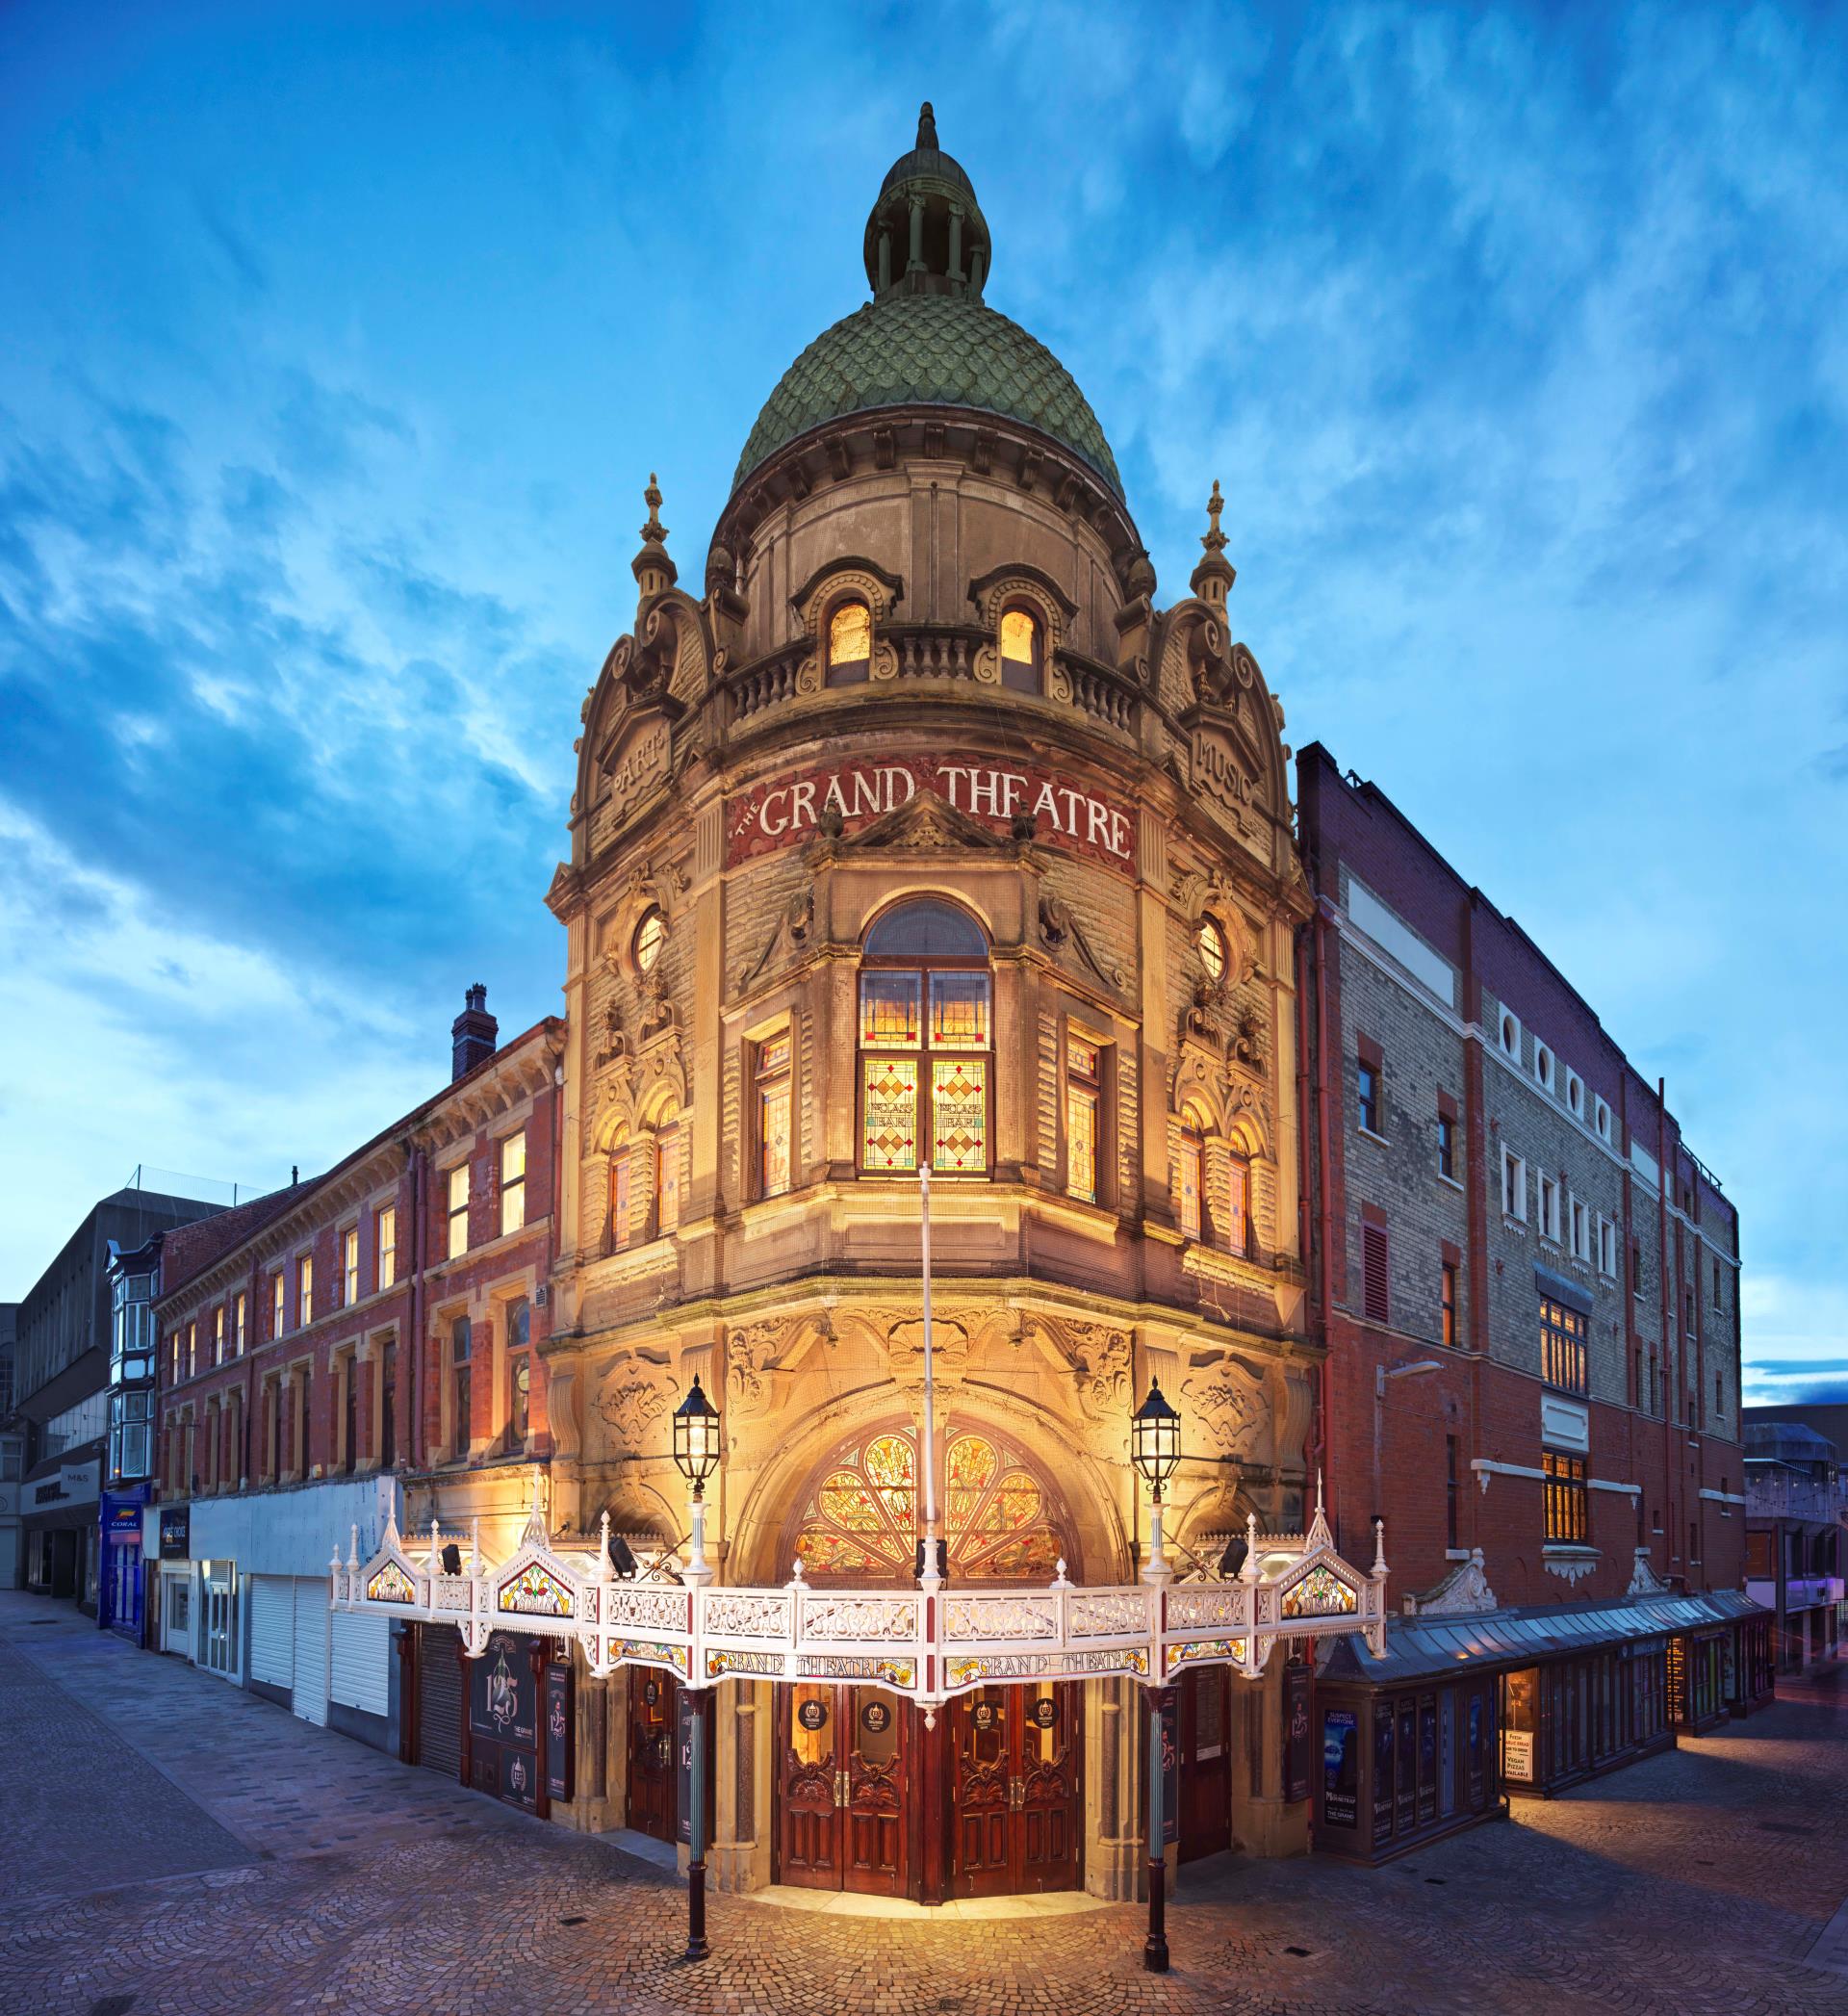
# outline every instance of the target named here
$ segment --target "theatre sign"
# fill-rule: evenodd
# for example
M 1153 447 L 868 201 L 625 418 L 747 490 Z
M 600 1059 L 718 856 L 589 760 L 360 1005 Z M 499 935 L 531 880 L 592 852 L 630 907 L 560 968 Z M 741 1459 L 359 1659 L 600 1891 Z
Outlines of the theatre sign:
M 995 762 L 988 758 L 915 757 L 844 762 L 784 775 L 761 784 L 728 810 L 728 866 L 780 851 L 838 820 L 836 832 L 856 832 L 897 811 L 923 790 L 931 791 L 955 810 L 1001 835 L 1014 833 L 1016 819 L 1032 818 L 1033 838 L 1133 873 L 1135 826 L 1129 809 L 1037 767 Z

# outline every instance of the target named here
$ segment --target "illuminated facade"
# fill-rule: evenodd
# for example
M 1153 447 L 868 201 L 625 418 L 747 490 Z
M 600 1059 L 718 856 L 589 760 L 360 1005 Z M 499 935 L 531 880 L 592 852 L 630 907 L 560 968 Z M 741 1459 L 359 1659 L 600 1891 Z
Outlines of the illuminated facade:
M 937 145 L 928 116 L 874 202 L 863 244 L 872 300 L 821 335 L 787 372 L 751 432 L 694 597 L 680 586 L 651 480 L 635 618 L 584 699 L 570 858 L 548 896 L 568 939 L 558 1261 L 548 1365 L 552 1533 L 588 1539 L 603 1515 L 638 1555 L 685 1534 L 686 1493 L 670 1459 L 669 1419 L 696 1377 L 723 1409 L 723 1461 L 707 1492 L 707 1543 L 721 1586 L 912 1588 L 923 1425 L 919 1169 L 932 1175 L 937 1457 L 951 1590 L 1134 1586 L 1147 1558 L 1147 1515 L 1129 1462 L 1129 1415 L 1153 1377 L 1181 1409 L 1183 1440 L 1167 1526 L 1179 1574 L 1213 1574 L 1248 1527 L 1301 1535 L 1315 1503 L 1305 1454 L 1319 1357 L 1305 1328 L 1294 936 L 1312 912 L 1293 846 L 1281 710 L 1229 623 L 1218 489 L 1190 592 L 1165 607 L 1098 422 L 1057 360 L 983 300 L 992 243 L 967 176 Z M 734 1684 L 716 1715 L 712 1856 L 721 1884 L 807 1883 L 932 1897 L 1053 1886 L 1129 1895 L 1142 1853 L 1137 1686 L 1115 1677 L 964 1693 L 928 1727 L 911 1703 L 865 1687 Z M 1280 1853 L 1306 1846 L 1307 1789 L 1285 1781 L 1286 1658 L 1247 1683 L 1219 1666 L 1181 1689 L 1182 1855 L 1229 1845 Z M 622 1668 L 578 1680 L 574 1824 L 661 1826 L 666 1699 L 654 1679 Z M 833 1845 L 839 1786 L 878 1807 L 879 1825 L 849 1850 Z M 502 1519 L 482 1547 L 504 1560 L 518 1536 Z

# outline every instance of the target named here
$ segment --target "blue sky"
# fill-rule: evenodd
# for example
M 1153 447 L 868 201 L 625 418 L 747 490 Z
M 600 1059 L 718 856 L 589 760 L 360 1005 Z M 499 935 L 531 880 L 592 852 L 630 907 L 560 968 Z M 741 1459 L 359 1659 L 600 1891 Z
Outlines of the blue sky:
M 559 1007 L 563 943 L 540 899 L 561 852 L 579 699 L 631 609 L 641 484 L 659 470 L 673 552 L 691 582 L 755 411 L 796 351 L 863 297 L 862 218 L 924 95 L 976 184 L 997 246 L 989 299 L 1051 344 L 1099 412 L 1168 596 L 1183 592 L 1213 478 L 1225 484 L 1237 622 L 1306 740 L 1371 777 L 1553 955 L 1671 1103 L 1744 1214 L 1748 1349 L 1766 1397 L 1841 1366 L 1848 1333 L 1848 1160 L 1840 1153 L 1848 788 L 1848 85 L 1840 14 L 1762 9 L 659 9 L 13 7 L 0 20 L 0 1296 L 23 1293 L 88 1203 L 140 1161 L 262 1184 L 325 1164 L 442 1082 L 462 987 L 479 977 L 509 1031 Z

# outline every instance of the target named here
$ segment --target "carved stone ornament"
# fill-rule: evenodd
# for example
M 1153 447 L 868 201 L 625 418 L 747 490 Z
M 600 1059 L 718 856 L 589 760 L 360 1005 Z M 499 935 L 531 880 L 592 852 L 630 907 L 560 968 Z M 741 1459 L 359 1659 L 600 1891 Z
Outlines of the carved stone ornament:
M 666 1453 L 667 1430 L 654 1426 L 668 1414 L 670 1396 L 659 1369 L 631 1358 L 622 1358 L 609 1368 L 602 1380 L 596 1402 L 597 1412 L 612 1430 L 621 1452 L 632 1457 Z
M 1650 1550 L 1647 1546 L 1638 1546 L 1634 1551 L 1634 1564 L 1632 1575 L 1625 1592 L 1628 1597 L 1667 1592 L 1667 1587 L 1656 1574 L 1653 1568 Z
M 1081 1412 L 1091 1421 L 1118 1425 L 1127 1417 L 1131 1407 L 1130 1383 L 1132 1360 L 1132 1341 L 1130 1331 L 1097 1324 L 1065 1321 L 1057 1327 L 1065 1343 L 1076 1396 Z
M 1221 1453 L 1250 1455 L 1267 1416 L 1262 1387 L 1224 1361 L 1188 1375 L 1179 1388 L 1205 1434 L 1215 1442 Z
M 1039 900 L 1038 916 L 1040 940 L 1055 956 L 1065 955 L 1068 946 L 1075 951 L 1079 962 L 1093 977 L 1120 995 L 1127 989 L 1128 977 L 1123 969 L 1115 963 L 1106 966 L 1097 956 L 1068 905 L 1053 895 L 1043 893 Z M 1025 838 L 1032 839 L 1030 830 Z
M 1475 1547 L 1467 1560 L 1458 1564 L 1424 1596 L 1407 1595 L 1404 1599 L 1405 1614 L 1421 1616 L 1465 1615 L 1485 1614 L 1498 1608 L 1498 1601 L 1486 1578 L 1483 1549 Z

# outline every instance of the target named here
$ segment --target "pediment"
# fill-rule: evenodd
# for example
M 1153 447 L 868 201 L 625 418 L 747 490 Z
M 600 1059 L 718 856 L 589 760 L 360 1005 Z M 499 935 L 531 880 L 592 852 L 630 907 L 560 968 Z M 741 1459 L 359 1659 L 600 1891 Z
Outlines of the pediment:
M 1006 851 L 1013 843 L 954 806 L 929 787 L 919 788 L 911 798 L 838 843 L 844 851 L 936 851 L 958 848 L 988 852 Z

